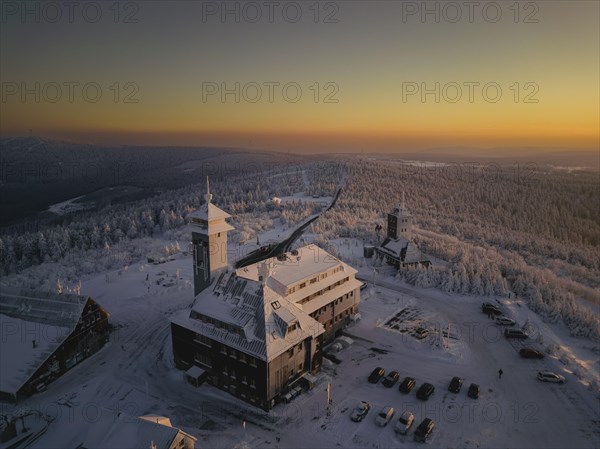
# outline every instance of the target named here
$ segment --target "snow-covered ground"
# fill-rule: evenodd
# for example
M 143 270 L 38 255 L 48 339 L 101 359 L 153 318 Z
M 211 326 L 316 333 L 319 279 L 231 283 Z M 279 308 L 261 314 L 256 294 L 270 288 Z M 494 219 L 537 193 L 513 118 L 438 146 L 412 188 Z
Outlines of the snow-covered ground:
M 115 328 L 108 346 L 61 377 L 45 391 L 22 402 L 18 407 L 30 407 L 71 423 L 92 422 L 98 413 L 122 411 L 134 417 L 154 413 L 170 417 L 174 425 L 199 438 L 198 447 L 271 447 L 275 448 L 374 447 L 421 447 L 412 440 L 412 432 L 406 437 L 395 435 L 392 424 L 384 428 L 375 426 L 375 414 L 385 405 L 415 413 L 417 423 L 427 416 L 436 421 L 430 447 L 598 447 L 600 443 L 598 398 L 588 387 L 591 376 L 598 376 L 598 359 L 590 341 L 571 338 L 561 326 L 547 325 L 520 303 L 498 298 L 507 313 L 522 324 L 527 320 L 543 335 L 543 341 L 531 342 L 538 346 L 559 345 L 557 353 L 542 360 L 521 360 L 517 351 L 522 344 L 507 341 L 496 326 L 479 310 L 483 298 L 449 295 L 436 290 L 414 288 L 391 277 L 394 271 L 382 267 L 376 278 L 378 286 L 364 289 L 360 312 L 363 318 L 346 330 L 355 343 L 335 355 L 342 362 L 331 371 L 320 372 L 318 386 L 286 405 L 279 405 L 269 414 L 250 406 L 207 384 L 196 389 L 183 380 L 183 373 L 173 367 L 169 322 L 171 313 L 190 306 L 193 297 L 191 257 L 179 254 L 171 261 L 158 265 L 139 262 L 123 270 L 100 274 L 83 281 L 82 293 L 94 297 L 110 314 L 110 321 Z M 431 382 L 437 390 L 426 403 L 415 398 L 415 390 L 408 395 L 367 382 L 367 377 L 375 366 L 398 370 L 401 376 L 415 376 L 418 385 Z M 422 341 L 385 326 L 387 319 L 408 308 L 431 329 L 448 329 L 455 338 L 441 339 L 432 335 Z M 371 260 L 362 260 L 362 248 L 353 239 L 343 239 L 336 245 L 342 256 L 357 259 L 363 279 L 372 280 Z M 551 369 L 567 377 L 565 385 L 543 384 L 535 378 L 537 370 Z M 348 417 L 358 400 L 370 401 L 372 410 L 362 423 L 353 423 Z M 466 379 L 460 394 L 448 393 L 447 386 L 453 375 Z M 471 382 L 482 385 L 479 400 L 468 399 L 466 391 Z M 326 382 L 331 382 L 333 408 L 329 417 L 326 408 Z M 3 412 L 15 407 L 2 403 Z M 505 373 L 498 379 L 499 368 Z
M 75 212 L 87 209 L 95 205 L 89 203 L 85 203 L 81 201 L 86 195 L 82 195 L 59 203 L 54 204 L 48 207 L 48 211 L 54 213 L 58 215 L 64 215 Z

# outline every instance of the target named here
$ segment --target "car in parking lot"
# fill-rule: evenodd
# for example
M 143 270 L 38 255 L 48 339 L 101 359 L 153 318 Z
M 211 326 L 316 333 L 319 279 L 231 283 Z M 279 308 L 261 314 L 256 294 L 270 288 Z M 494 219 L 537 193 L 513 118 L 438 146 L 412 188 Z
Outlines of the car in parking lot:
M 399 391 L 407 394 L 410 393 L 416 384 L 416 380 L 414 378 L 410 377 L 405 377 L 399 386 Z
M 510 339 L 527 339 L 528 335 L 520 329 L 516 328 L 509 328 L 504 330 L 504 334 L 505 338 Z
M 565 380 L 564 376 L 558 374 L 550 371 L 540 371 L 537 376 L 538 380 L 545 382 L 550 382 L 562 384 L 566 381 Z
M 521 357 L 526 358 L 535 358 L 540 359 L 544 358 L 544 354 L 541 352 L 537 350 L 530 348 L 525 347 L 527 348 L 524 348 L 520 349 L 519 354 Z
M 369 382 L 374 384 L 379 382 L 381 378 L 385 375 L 385 370 L 381 367 L 376 367 L 369 376 L 368 380 Z
M 495 305 L 491 303 L 483 303 L 482 306 L 482 312 L 487 314 L 498 315 L 502 315 L 502 311 Z
M 299 396 L 302 392 L 302 388 L 298 386 L 293 388 L 288 392 L 288 393 L 283 396 L 284 402 L 289 403 L 294 399 Z
M 385 406 L 377 415 L 375 420 L 376 424 L 382 427 L 387 425 L 392 419 L 395 413 L 395 411 L 393 407 L 389 406 Z
M 453 377 L 449 385 L 448 390 L 451 392 L 455 393 L 459 393 L 463 384 L 463 379 L 460 378 L 455 376 L 456 377 Z
M 428 383 L 423 383 L 419 388 L 416 394 L 417 398 L 418 398 L 425 401 L 434 393 L 435 388 L 432 384 Z
M 468 397 L 475 399 L 478 399 L 479 397 L 480 392 L 480 388 L 478 384 L 473 383 L 469 386 L 468 393 Z
M 388 374 L 383 380 L 382 382 L 384 386 L 390 388 L 394 386 L 397 382 L 399 378 L 399 374 L 398 371 L 392 371 L 388 373 Z
M 429 438 L 435 426 L 435 422 L 429 418 L 425 418 L 419 425 L 415 431 L 414 436 L 414 440 L 420 442 L 426 442 Z
M 419 327 L 414 330 L 413 336 L 418 339 L 423 339 L 427 337 L 429 333 L 429 330 L 425 328 L 421 327 Z
M 365 401 L 360 401 L 357 405 L 353 411 L 350 416 L 351 420 L 355 422 L 359 422 L 363 420 L 370 410 L 371 407 L 369 403 Z
M 408 411 L 404 411 L 401 415 L 394 428 L 395 432 L 399 433 L 403 435 L 406 435 L 412 426 L 414 422 L 414 414 Z
M 501 316 L 496 317 L 495 322 L 496 324 L 501 325 L 513 326 L 517 323 L 515 321 L 505 316 L 501 315 Z

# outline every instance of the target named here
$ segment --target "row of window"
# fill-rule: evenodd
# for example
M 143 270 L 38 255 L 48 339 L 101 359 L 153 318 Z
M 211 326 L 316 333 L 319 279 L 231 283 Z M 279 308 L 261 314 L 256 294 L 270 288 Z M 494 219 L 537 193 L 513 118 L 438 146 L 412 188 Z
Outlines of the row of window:
M 291 294 L 298 290 L 306 287 L 307 283 L 312 284 L 324 279 L 330 274 L 334 274 L 338 272 L 343 270 L 343 266 L 339 265 L 334 268 L 329 272 L 324 272 L 312 278 L 308 281 L 305 281 L 295 286 L 289 287 L 286 291 L 286 296 Z
M 257 360 L 256 358 L 245 353 L 232 348 L 225 345 L 221 344 L 215 342 L 215 345 L 220 345 L 219 349 L 220 353 L 229 357 L 235 360 L 239 360 L 240 362 L 249 364 L 250 366 L 257 367 Z M 195 342 L 211 348 L 213 347 L 213 340 L 205 336 L 200 334 L 196 334 L 194 341 Z
M 337 305 L 342 303 L 345 299 L 352 298 L 354 295 L 354 290 L 340 297 L 311 313 L 310 316 L 314 318 L 317 318 L 322 314 L 326 312 L 328 308 L 333 308 Z
M 346 317 L 354 313 L 354 307 L 349 307 L 351 308 L 346 309 L 337 315 L 333 318 L 329 320 L 324 323 L 326 330 L 329 330 L 329 327 L 334 325 L 333 324 L 343 320 L 345 316 Z M 314 318 L 317 319 L 320 317 L 320 313 L 317 313 L 318 311 L 310 315 Z
M 228 331 L 239 335 L 243 335 L 243 330 L 238 326 L 228 323 L 223 322 L 214 318 L 204 315 L 194 310 L 192 310 L 191 314 L 191 318 L 201 321 L 206 324 L 210 324 L 218 328 L 227 330 Z
M 240 362 L 249 364 L 250 366 L 257 367 L 257 360 L 255 357 L 251 356 L 222 344 L 220 350 L 220 354 L 226 355 L 235 360 L 239 360 Z
M 229 377 L 234 381 L 238 380 L 235 369 L 224 365 L 222 369 L 222 374 Z M 256 387 L 256 380 L 253 378 L 245 375 L 241 375 L 239 381 L 243 384 L 255 389 Z
M 295 353 L 300 353 L 302 350 L 302 343 L 299 343 L 299 344 L 292 347 L 287 351 L 290 358 L 294 356 Z
M 349 277 L 346 277 L 341 280 L 333 284 L 328 286 L 323 289 L 308 296 L 298 301 L 298 304 L 302 305 L 321 295 L 346 282 L 349 281 Z

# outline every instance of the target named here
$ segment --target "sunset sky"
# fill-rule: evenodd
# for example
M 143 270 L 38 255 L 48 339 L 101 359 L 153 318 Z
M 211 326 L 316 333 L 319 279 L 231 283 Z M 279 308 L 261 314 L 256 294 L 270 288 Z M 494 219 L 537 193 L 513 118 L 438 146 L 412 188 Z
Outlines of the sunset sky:
M 71 18 L 64 2 L 59 2 L 61 17 L 56 19 L 57 11 L 38 2 L 3 2 L 0 34 L 2 95 L 0 129 L 2 136 L 33 134 L 40 136 L 97 143 L 126 144 L 230 146 L 289 151 L 401 151 L 450 146 L 493 147 L 506 146 L 597 150 L 599 140 L 600 18 L 599 1 L 550 1 L 524 2 L 500 1 L 483 11 L 484 1 L 474 8 L 472 20 L 464 3 L 343 1 L 335 2 L 281 2 L 273 7 L 273 21 L 269 20 L 269 8 L 261 1 L 249 6 L 229 1 L 227 7 L 241 11 L 221 18 L 222 2 L 122 2 L 117 10 L 112 2 L 98 2 L 102 16 L 94 23 L 97 11 L 81 2 Z M 239 83 L 239 103 L 233 93 L 224 97 L 207 89 L 234 88 Z M 421 86 L 434 90 L 439 82 L 439 103 L 433 92 L 421 98 Z M 434 13 L 421 17 L 422 8 L 434 9 L 439 6 L 439 24 Z M 91 102 L 99 85 L 101 92 L 97 102 Z M 456 22 L 457 4 L 463 17 Z M 252 24 L 258 10 L 263 16 Z M 259 86 L 262 97 L 254 102 Z M 274 98 L 269 102 L 269 84 Z M 457 85 L 463 96 L 457 100 Z M 503 14 L 494 24 L 496 12 Z M 288 83 L 287 96 L 281 89 Z M 297 12 L 303 15 L 293 24 Z M 69 82 L 74 94 L 69 98 Z

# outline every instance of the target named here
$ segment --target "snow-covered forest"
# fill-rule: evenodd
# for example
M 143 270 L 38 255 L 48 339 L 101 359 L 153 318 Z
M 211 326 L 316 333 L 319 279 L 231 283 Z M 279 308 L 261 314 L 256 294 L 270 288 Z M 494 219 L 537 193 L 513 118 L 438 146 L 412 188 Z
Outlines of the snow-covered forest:
M 331 249 L 330 241 L 342 236 L 359 238 L 366 243 L 375 244 L 384 237 L 374 229 L 378 223 L 385 228 L 386 213 L 399 204 L 404 190 L 407 204 L 416 219 L 415 243 L 436 262 L 432 269 L 412 269 L 397 274 L 414 285 L 440 288 L 445 291 L 487 296 L 514 293 L 528 301 L 530 308 L 552 322 L 564 321 L 574 335 L 600 339 L 600 329 L 594 309 L 600 302 L 600 234 L 599 183 L 597 173 L 539 169 L 534 166 L 487 166 L 447 164 L 418 164 L 372 158 L 356 158 L 348 161 L 334 160 L 274 169 L 254 175 L 245 175 L 211 183 L 215 203 L 232 214 L 235 230 L 230 236 L 232 242 L 246 242 L 277 224 L 288 230 L 320 209 L 320 204 L 291 200 L 280 208 L 272 199 L 304 191 L 308 195 L 333 195 L 345 168 L 349 173 L 337 205 L 310 226 L 318 241 Z M 27 285 L 54 285 L 57 276 L 74 285 L 85 274 L 123 267 L 154 252 L 169 252 L 165 245 L 187 244 L 186 216 L 201 204 L 205 190 L 204 183 L 165 192 L 151 198 L 94 211 L 73 214 L 61 225 L 50 226 L 35 233 L 5 234 L 0 238 L 0 266 L 6 282 Z
M 479 295 L 503 295 L 511 291 L 527 299 L 531 308 L 552 322 L 563 320 L 573 334 L 600 338 L 600 326 L 592 308 L 600 303 L 600 240 L 599 181 L 596 173 L 585 171 L 569 173 L 539 169 L 533 165 L 504 167 L 448 164 L 422 165 L 405 164 L 400 161 L 369 159 L 351 160 L 347 186 L 336 207 L 313 224 L 312 231 L 330 240 L 340 235 L 356 237 L 377 244 L 376 223 L 385 227 L 385 214 L 400 203 L 402 191 L 406 194 L 406 204 L 414 215 L 417 228 L 414 240 L 424 252 L 447 263 L 436 264 L 432 270 L 417 269 L 398 274 L 414 285 L 437 287 L 449 292 L 469 293 Z

